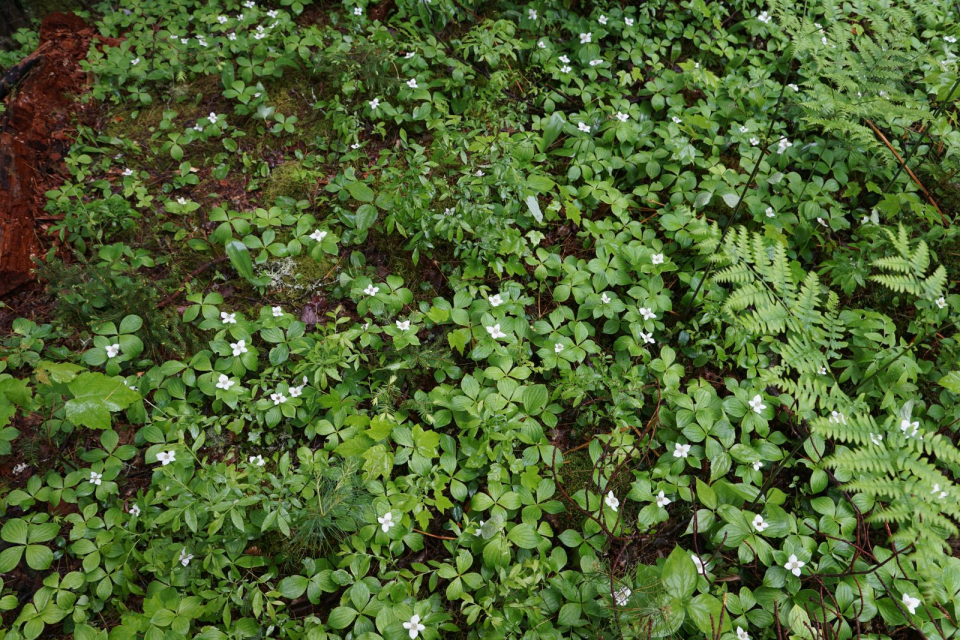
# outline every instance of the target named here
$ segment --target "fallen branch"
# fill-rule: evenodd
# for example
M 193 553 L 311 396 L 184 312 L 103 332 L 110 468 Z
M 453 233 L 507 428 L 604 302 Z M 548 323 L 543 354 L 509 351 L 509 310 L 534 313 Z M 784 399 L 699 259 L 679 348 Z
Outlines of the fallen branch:
M 33 52 L 18 63 L 9 68 L 0 81 L 0 102 L 4 99 L 22 78 L 37 64 L 43 59 L 44 52 L 52 46 L 52 42 L 48 41 L 39 47 Z

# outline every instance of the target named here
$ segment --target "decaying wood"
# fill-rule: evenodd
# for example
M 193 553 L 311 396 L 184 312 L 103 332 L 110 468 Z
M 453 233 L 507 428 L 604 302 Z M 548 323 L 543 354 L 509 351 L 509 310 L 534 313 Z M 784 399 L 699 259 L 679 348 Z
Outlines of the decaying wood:
M 62 159 L 68 150 L 75 133 L 73 122 L 77 107 L 76 96 L 86 87 L 86 75 L 80 67 L 80 61 L 85 58 L 94 33 L 83 20 L 72 14 L 52 13 L 45 18 L 40 28 L 40 45 L 36 51 L 9 70 L 3 79 L 0 90 L 6 97 L 6 111 L 0 118 L 0 296 L 33 279 L 33 260 L 41 251 L 36 229 L 36 219 L 43 215 L 46 191 L 60 184 L 63 176 Z

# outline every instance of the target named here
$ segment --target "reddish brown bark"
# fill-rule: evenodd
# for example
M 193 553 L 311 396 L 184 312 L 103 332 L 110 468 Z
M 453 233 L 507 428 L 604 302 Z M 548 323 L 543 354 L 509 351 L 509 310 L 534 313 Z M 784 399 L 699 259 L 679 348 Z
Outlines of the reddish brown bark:
M 40 255 L 40 245 L 34 220 L 43 213 L 46 191 L 59 185 L 63 179 L 63 159 L 75 135 L 74 115 L 77 109 L 76 97 L 86 86 L 86 75 L 79 66 L 85 57 L 94 34 L 83 20 L 72 14 L 53 13 L 47 16 L 41 24 L 39 49 L 27 58 L 37 60 L 6 99 L 6 113 L 0 116 L 0 296 L 33 279 L 32 258 Z

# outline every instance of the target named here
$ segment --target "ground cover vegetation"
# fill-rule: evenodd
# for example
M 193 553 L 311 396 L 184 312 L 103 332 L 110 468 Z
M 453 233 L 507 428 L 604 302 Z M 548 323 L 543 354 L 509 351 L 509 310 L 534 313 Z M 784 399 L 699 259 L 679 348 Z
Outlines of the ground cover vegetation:
M 92 46 L 85 62 L 93 121 L 81 121 L 63 185 L 48 193 L 49 252 L 39 269 L 50 304 L 8 320 L 0 348 L 0 638 L 161 639 L 709 638 L 724 639 L 956 638 L 960 624 L 960 447 L 958 177 L 958 13 L 954 2 L 872 0 L 785 2 L 658 0 L 642 3 L 400 0 L 381 2 L 122 0 L 89 6 L 83 14 L 113 46 Z M 0 65 L 10 65 L 36 46 L 36 33 L 23 31 Z

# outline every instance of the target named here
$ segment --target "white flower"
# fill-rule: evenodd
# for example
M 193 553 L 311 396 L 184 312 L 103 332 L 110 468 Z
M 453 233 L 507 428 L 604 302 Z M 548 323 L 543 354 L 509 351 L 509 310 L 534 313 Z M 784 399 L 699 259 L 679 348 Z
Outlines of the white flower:
M 869 437 L 871 441 L 874 445 L 880 446 L 884 436 L 875 434 L 871 432 L 869 433 Z
M 656 498 L 656 503 L 658 507 L 664 507 L 668 505 L 673 501 L 666 497 L 663 491 L 660 491 Z
M 738 626 L 736 630 L 737 640 L 750 640 L 750 637 L 747 631 Z
M 788 84 L 787 86 L 795 92 L 799 92 L 799 88 L 798 85 L 794 84 Z
M 492 339 L 496 340 L 497 339 L 506 337 L 506 333 L 502 332 L 499 323 L 498 323 L 490 327 L 486 327 L 486 330 Z
M 614 511 L 617 511 L 620 503 L 612 491 L 609 491 L 604 500 L 604 503 Z
M 564 346 L 561 343 L 557 342 L 559 343 L 555 343 L 554 348 L 555 354 L 559 354 L 564 350 Z
M 787 138 L 783 138 L 778 142 L 778 146 L 777 153 L 782 154 L 787 149 L 793 145 Z
M 840 424 L 846 424 L 846 419 L 845 414 L 840 413 L 836 411 L 832 411 L 829 421 L 833 423 Z
M 188 566 L 190 562 L 194 557 L 192 554 L 187 554 L 185 547 L 180 553 L 179 561 L 184 567 Z
M 760 141 L 755 137 L 751 137 L 749 141 L 752 146 L 756 146 L 759 145 Z
M 410 326 L 410 322 L 409 320 L 403 321 L 398 321 L 400 320 L 396 321 L 396 325 L 399 330 L 404 331 L 409 330 Z
M 655 342 L 654 338 L 652 333 L 638 332 L 641 338 L 645 344 L 654 344 Z
M 379 106 L 380 102 L 378 98 L 374 98 L 374 99 L 368 102 L 369 106 L 371 110 L 377 110 Z
M 643 317 L 646 320 L 656 319 L 656 315 L 651 309 L 643 307 L 639 307 L 639 312 Z
M 406 82 L 407 86 L 412 89 L 416 89 L 418 88 L 418 84 L 416 78 L 412 78 Z
M 218 119 L 218 115 L 214 112 L 210 112 L 208 116 L 208 119 L 211 124 L 216 124 Z
M 198 121 L 194 126 L 193 128 L 195 131 L 202 132 L 204 128 L 203 128 L 202 124 Z
M 359 149 L 361 145 L 359 143 L 355 143 L 351 145 L 350 148 L 354 150 Z
M 814 25 L 818 30 L 820 30 L 822 29 L 822 25 L 819 23 L 815 22 Z
M 603 63 L 603 59 L 594 59 L 589 62 L 589 66 L 593 67 L 598 66 Z
M 764 11 L 756 18 L 761 22 L 767 24 L 771 22 L 771 18 L 768 13 L 769 12 Z
M 231 346 L 233 356 L 238 356 L 248 352 L 245 340 L 241 339 L 236 343 L 230 343 L 230 348 Z
M 500 294 L 494 294 L 493 296 L 489 296 L 488 299 L 489 304 L 494 308 L 498 306 L 503 302 Z
M 753 397 L 749 402 L 750 407 L 757 413 L 760 414 L 766 407 L 760 394 Z
M 256 3 L 254 1 L 250 0 L 246 0 L 243 4 L 244 7 L 250 9 L 256 7 Z
M 565 65 L 560 68 L 560 72 L 565 74 L 570 73 L 572 69 L 570 66 Z
M 672 116 L 672 118 L 671 118 L 674 123 L 678 124 L 682 123 L 682 119 L 676 116 Z
M 220 389 L 227 391 L 235 384 L 228 376 L 224 374 L 220 374 L 217 382 L 215 386 Z
M 933 484 L 933 489 L 930 493 L 935 495 L 939 492 L 938 498 L 941 500 L 947 496 L 947 491 L 941 491 L 940 486 L 937 482 Z
M 327 232 L 316 229 L 309 237 L 313 240 L 318 242 L 322 242 L 325 237 L 327 236 Z
M 141 514 L 141 510 L 139 506 L 137 504 L 133 504 L 128 511 L 132 516 L 136 517 L 140 515 Z
M 687 458 L 691 448 L 690 444 L 675 443 L 675 449 L 672 455 L 677 458 Z
M 354 10 L 354 15 L 358 16 L 362 16 L 363 14 L 363 9 L 360 7 L 355 7 Z
M 827 375 L 828 371 L 827 367 L 823 366 L 821 366 L 817 372 L 821 375 Z
M 565 55 L 561 55 L 558 59 L 560 62 L 566 64 L 570 62 L 569 58 Z
M 538 48 L 543 49 L 547 48 L 546 47 L 545 41 L 541 40 L 537 43 Z
M 262 455 L 249 456 L 248 461 L 249 463 L 258 467 L 262 467 L 265 466 L 265 461 L 262 457 Z
M 485 175 L 484 172 L 480 169 L 478 169 L 475 173 L 474 175 L 477 177 L 482 177 Z
M 13 472 L 15 475 L 19 475 L 28 469 L 30 466 L 25 463 L 19 463 L 14 467 Z
M 236 33 L 231 32 L 231 33 L 228 34 L 228 39 L 232 41 L 235 41 L 237 37 Z
M 160 452 L 156 454 L 157 461 L 161 462 L 163 466 L 165 466 L 175 461 L 176 460 L 174 451 L 168 451 L 164 452 Z
M 916 614 L 916 608 L 921 604 L 921 600 L 917 598 L 911 597 L 908 593 L 903 593 L 902 597 L 902 601 L 904 605 L 908 610 L 911 615 Z
M 581 44 L 592 43 L 592 33 L 588 32 L 586 33 L 580 33 L 579 36 Z
M 538 16 L 538 14 L 536 10 L 531 8 L 532 9 L 528 9 L 528 18 L 531 20 L 537 20 Z
M 411 59 L 415 56 L 415 52 L 411 52 L 413 51 L 406 53 L 404 57 L 406 59 Z
M 616 115 L 615 116 L 618 120 L 622 122 L 626 122 L 629 118 L 629 115 L 618 111 Z
M 627 27 L 632 27 L 634 24 L 634 19 L 632 18 L 625 18 L 625 23 Z
M 91 470 L 90 475 L 89 482 L 95 485 L 100 486 L 102 483 L 102 474 L 92 471 Z
M 607 17 L 605 15 L 601 15 L 598 19 L 598 22 L 602 25 L 606 25 L 608 21 Z
M 775 217 L 775 213 L 772 207 L 767 207 L 766 211 L 765 211 L 767 218 L 771 218 Z
M 823 45 L 827 45 L 828 43 L 826 36 L 821 37 L 821 41 Z
M 622 607 L 627 605 L 630 596 L 632 592 L 628 587 L 624 586 L 617 591 L 614 595 L 615 601 L 618 606 Z
M 802 561 L 798 560 L 797 555 L 791 554 L 787 562 L 784 566 L 785 569 L 792 572 L 795 576 L 799 577 L 801 574 L 801 570 L 806 564 Z
M 273 306 L 272 309 L 272 313 L 273 317 L 281 317 L 285 314 L 284 313 L 281 306 Z
M 823 226 L 828 226 L 826 221 L 821 217 L 817 217 L 817 222 Z
M 371 284 L 364 289 L 364 293 L 369 296 L 374 296 L 379 292 L 379 287 L 374 286 Z
M 139 64 L 140 60 L 139 56 L 138 58 L 134 58 L 131 62 L 131 66 L 135 66 Z
M 291 386 L 289 390 L 290 397 L 293 398 L 299 397 L 302 393 L 303 385 L 298 386 Z
M 287 401 L 287 398 L 281 393 L 277 392 L 270 395 L 270 398 L 273 402 L 275 406 L 281 405 Z
M 706 575 L 705 567 L 701 559 L 696 555 L 691 555 L 691 559 L 695 565 L 698 575 Z
M 607 304 L 611 302 L 611 299 L 605 292 L 601 294 L 601 303 L 603 304 Z
M 739 131 L 742 133 L 746 133 L 749 131 L 748 127 L 742 125 L 739 127 Z
M 582 122 L 578 123 L 578 130 L 588 133 L 589 133 L 591 129 L 590 126 L 589 126 Z
M 420 623 L 420 615 L 414 614 L 409 622 L 404 622 L 403 627 L 408 630 L 408 635 L 411 640 L 415 640 L 417 637 L 419 632 L 425 630 L 426 627 Z
M 220 317 L 221 315 L 221 321 L 225 324 L 236 324 L 236 314 L 234 313 L 221 312 Z
M 946 307 L 947 305 L 945 301 L 945 297 L 941 297 L 937 299 L 936 298 L 935 304 L 936 304 L 938 308 L 942 309 Z
M 116 344 L 106 345 L 105 349 L 107 356 L 111 359 L 117 356 L 120 351 L 120 347 L 119 343 L 114 343 Z
M 952 44 L 957 42 L 957 38 L 956 37 L 951 35 L 948 35 L 944 37 L 945 41 Z
M 753 467 L 755 471 L 759 471 L 759 470 L 763 465 L 762 461 L 757 461 L 753 463 Z
M 911 437 L 917 434 L 920 424 L 918 421 L 911 422 L 909 419 L 903 419 L 900 424 L 900 428 L 906 437 Z M 912 428 L 912 431 L 909 430 Z
M 755 517 L 752 522 L 753 526 L 757 531 L 762 533 L 765 529 L 769 527 L 769 523 L 764 522 L 764 520 L 762 516 L 758 514 Z
M 654 265 L 664 264 L 664 254 L 659 253 L 657 254 L 653 254 L 651 258 L 651 263 Z
M 134 173 L 133 169 L 127 168 L 122 173 L 122 175 L 127 176 L 132 176 Z
M 186 198 L 182 197 L 178 197 L 176 200 L 177 203 L 182 206 L 187 204 L 187 202 Z
M 377 518 L 378 522 L 381 526 L 382 531 L 386 533 L 397 524 L 392 520 L 392 512 L 388 512 L 383 516 Z

